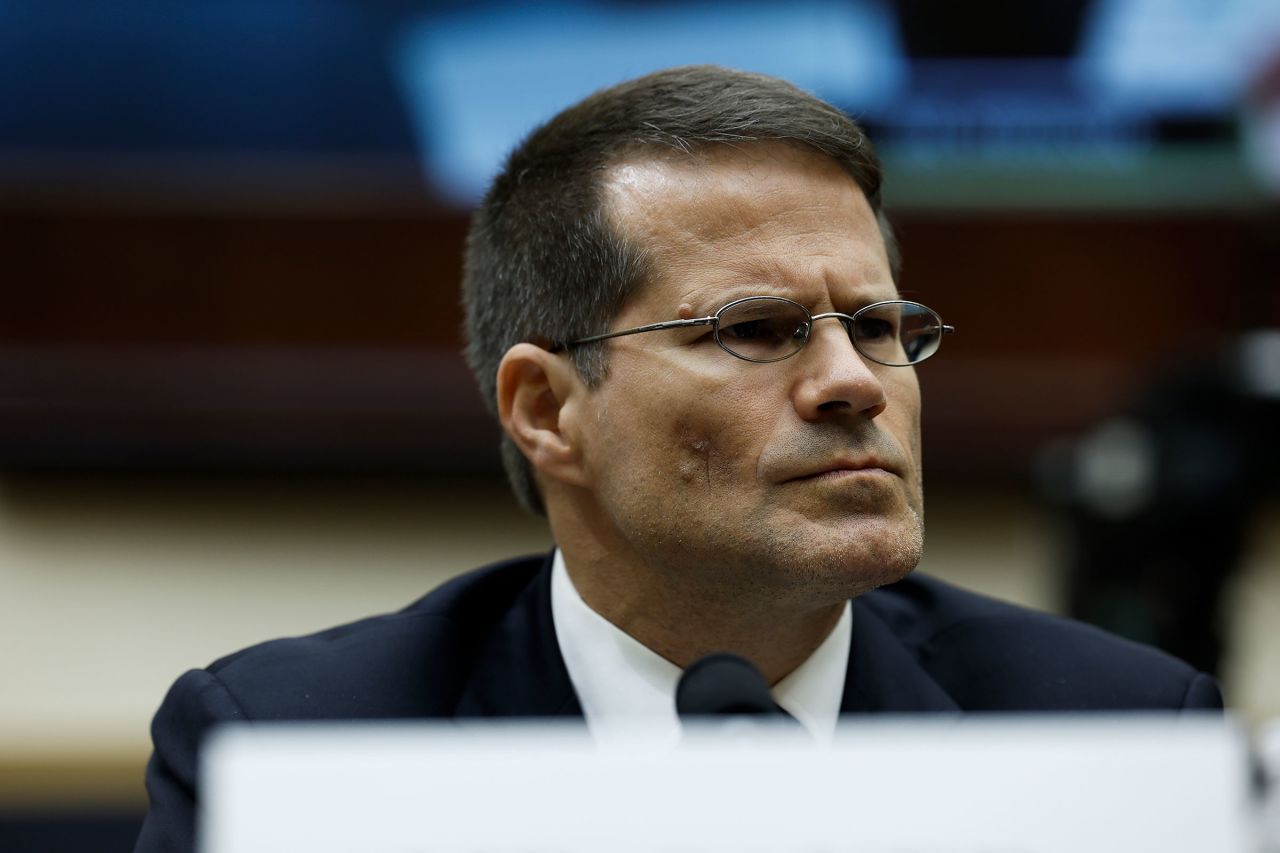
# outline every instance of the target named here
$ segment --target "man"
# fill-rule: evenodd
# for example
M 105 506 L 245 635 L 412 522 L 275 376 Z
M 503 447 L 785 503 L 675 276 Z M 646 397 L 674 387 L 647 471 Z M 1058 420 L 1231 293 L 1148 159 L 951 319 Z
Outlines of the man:
M 182 676 L 157 714 L 148 783 L 152 805 L 139 850 L 189 849 L 199 738 L 213 722 L 242 719 L 324 719 L 582 715 L 600 738 L 637 714 L 677 731 L 673 693 L 682 669 L 710 652 L 732 651 L 758 666 L 780 705 L 817 736 L 829 736 L 839 713 L 881 711 L 1044 710 L 1221 707 L 1215 683 L 1176 660 L 1085 627 L 990 601 L 925 578 L 904 579 L 919 561 L 922 542 L 919 393 L 914 365 L 935 352 L 947 327 L 926 307 L 900 299 L 895 286 L 896 248 L 880 209 L 878 160 L 859 128 L 835 109 L 776 79 L 697 66 L 662 72 L 597 93 L 537 130 L 514 152 L 474 219 L 465 284 L 470 362 L 505 432 L 504 459 L 519 499 L 549 520 L 558 548 L 548 557 L 516 560 L 462 576 L 402 611 L 308 637 L 268 642 Z

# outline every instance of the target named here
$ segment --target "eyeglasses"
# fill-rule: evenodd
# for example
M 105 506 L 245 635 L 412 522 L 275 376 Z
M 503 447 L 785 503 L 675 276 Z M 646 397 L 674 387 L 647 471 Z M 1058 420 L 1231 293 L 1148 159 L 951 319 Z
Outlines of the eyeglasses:
M 716 343 L 729 354 L 750 362 L 765 363 L 780 361 L 798 353 L 810 339 L 813 322 L 825 319 L 837 319 L 844 326 L 855 349 L 867 359 L 886 366 L 910 366 L 925 360 L 937 352 L 943 335 L 953 333 L 955 327 L 944 325 L 938 313 L 919 303 L 902 300 L 887 300 L 867 305 L 851 315 L 835 312 L 814 315 L 801 304 L 786 298 L 771 296 L 753 296 L 732 301 L 707 317 L 667 321 L 588 337 L 552 346 L 551 351 L 556 352 L 584 344 L 638 333 L 694 326 L 711 326 Z

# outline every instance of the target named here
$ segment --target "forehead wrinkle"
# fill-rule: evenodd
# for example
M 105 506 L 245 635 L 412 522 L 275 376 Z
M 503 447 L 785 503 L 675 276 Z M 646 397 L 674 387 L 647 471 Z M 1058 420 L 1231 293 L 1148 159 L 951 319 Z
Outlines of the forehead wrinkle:
M 722 265 L 722 269 L 735 274 L 702 281 L 682 290 L 676 301 L 677 306 L 682 302 L 690 302 L 696 315 L 708 315 L 725 304 L 738 298 L 756 295 L 780 296 L 794 300 L 816 312 L 844 308 L 850 311 L 874 302 L 898 298 L 896 286 L 888 275 L 874 266 L 861 270 L 844 271 L 840 267 L 843 256 L 827 253 L 815 253 L 798 263 L 785 262 L 768 255 L 749 257 Z
M 896 288 L 889 273 L 887 260 L 877 228 L 875 237 L 882 250 L 871 257 L 863 253 L 855 230 L 827 224 L 815 230 L 811 211 L 807 218 L 802 210 L 793 208 L 782 215 L 749 224 L 716 241 L 697 240 L 690 251 L 675 250 L 664 271 L 666 278 L 677 278 L 682 274 L 702 271 L 699 252 L 717 253 L 715 273 L 709 277 L 700 274 L 696 283 L 682 290 L 682 301 L 692 302 L 700 313 L 708 313 L 733 298 L 757 294 L 785 296 L 810 305 L 850 301 L 869 302 L 896 297 Z M 794 217 L 799 220 L 797 232 L 779 236 L 777 227 Z M 864 291 L 883 291 L 881 295 L 866 300 L 859 297 Z M 754 241 L 751 236 L 762 229 L 767 238 Z

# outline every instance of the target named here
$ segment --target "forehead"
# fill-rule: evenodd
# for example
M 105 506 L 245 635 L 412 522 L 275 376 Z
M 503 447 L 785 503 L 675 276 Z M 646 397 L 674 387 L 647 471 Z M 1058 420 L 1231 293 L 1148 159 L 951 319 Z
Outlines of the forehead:
M 805 149 L 773 143 L 736 147 L 718 146 L 692 154 L 639 155 L 612 165 L 603 182 L 604 204 L 614 227 L 651 256 L 654 275 L 637 296 L 645 300 L 687 301 L 697 305 L 751 293 L 776 293 L 814 303 L 893 298 L 895 291 L 883 240 L 871 208 L 857 184 L 835 161 Z

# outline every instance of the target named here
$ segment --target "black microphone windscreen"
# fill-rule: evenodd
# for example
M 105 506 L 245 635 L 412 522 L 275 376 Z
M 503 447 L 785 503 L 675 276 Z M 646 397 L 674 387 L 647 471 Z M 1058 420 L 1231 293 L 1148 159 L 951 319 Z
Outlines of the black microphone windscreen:
M 679 681 L 676 692 L 676 707 L 680 716 L 725 715 L 786 714 L 774 701 L 764 678 L 757 668 L 744 658 L 728 653 L 715 653 L 699 659 L 687 668 Z

